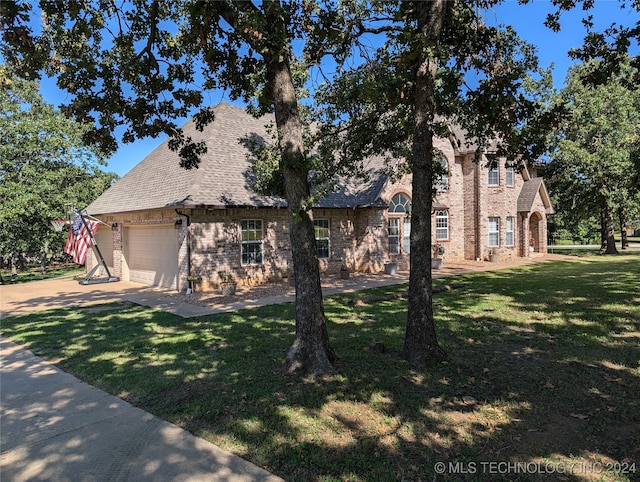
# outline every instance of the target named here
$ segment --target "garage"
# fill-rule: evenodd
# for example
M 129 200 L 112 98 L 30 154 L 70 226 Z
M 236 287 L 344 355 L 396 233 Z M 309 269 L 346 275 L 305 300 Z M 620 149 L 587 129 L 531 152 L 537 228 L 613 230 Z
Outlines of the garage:
M 178 246 L 177 233 L 173 225 L 162 226 L 128 227 L 126 235 L 127 239 L 129 275 L 129 280 L 146 284 L 173 289 L 177 289 L 178 255 Z

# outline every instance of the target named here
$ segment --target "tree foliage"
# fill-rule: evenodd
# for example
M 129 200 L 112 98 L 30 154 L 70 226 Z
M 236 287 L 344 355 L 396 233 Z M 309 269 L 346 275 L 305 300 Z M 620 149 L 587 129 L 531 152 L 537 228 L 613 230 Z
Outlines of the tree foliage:
M 605 84 L 593 86 L 584 81 L 601 68 L 600 61 L 593 60 L 583 65 L 576 65 L 570 70 L 565 87 L 559 95 L 559 101 L 565 104 L 570 114 L 557 132 L 556 149 L 548 169 L 552 191 L 557 194 L 557 206 L 571 212 L 572 223 L 583 221 L 595 216 L 601 224 L 601 231 L 605 234 L 607 253 L 616 252 L 613 236 L 614 223 L 624 229 L 626 221 L 637 217 L 640 206 L 640 191 L 638 163 L 638 141 L 640 134 L 640 91 L 629 87 L 627 80 L 638 74 L 628 61 L 620 65 L 620 72 Z
M 21 80 L 13 75 L 7 67 L 0 65 L 0 220 L 2 234 L 0 241 L 0 255 L 8 257 L 22 253 L 33 256 L 49 245 L 53 253 L 60 254 L 66 233 L 55 233 L 50 223 L 51 219 L 64 219 L 64 203 L 72 203 L 80 207 L 87 205 L 108 187 L 115 178 L 114 174 L 103 173 L 98 167 L 99 158 L 94 150 L 84 145 L 82 139 L 87 127 L 70 120 L 52 106 L 44 102 L 35 82 Z
M 204 92 L 222 88 L 233 99 L 243 99 L 255 114 L 274 112 L 277 135 L 278 159 L 291 225 L 292 255 L 296 284 L 296 338 L 287 358 L 287 371 L 298 373 L 320 373 L 334 371 L 331 362 L 334 357 L 327 335 L 313 225 L 309 213 L 310 202 L 309 165 L 305 151 L 299 101 L 301 64 L 294 52 L 296 43 L 304 44 L 306 33 L 318 19 L 314 1 L 233 2 L 135 0 L 121 2 L 67 0 L 59 2 L 40 1 L 42 28 L 36 32 L 30 22 L 34 7 L 28 2 L 3 3 L 3 54 L 25 76 L 45 74 L 56 78 L 58 86 L 72 94 L 66 113 L 96 126 L 84 136 L 107 151 L 114 151 L 116 126 L 124 126 L 124 142 L 145 136 L 170 135 L 169 147 L 179 153 L 181 166 L 196 168 L 207 147 L 188 138 L 174 123 L 176 118 L 195 112 L 196 127 L 202 130 L 214 119 Z
M 548 72 L 539 71 L 534 47 L 520 40 L 511 27 L 487 25 L 480 11 L 493 2 L 362 2 L 342 13 L 348 26 L 346 39 L 354 43 L 364 60 L 362 65 L 352 68 L 345 64 L 336 79 L 317 90 L 324 120 L 322 139 L 324 155 L 337 155 L 337 165 L 349 170 L 355 162 L 361 162 L 371 155 L 388 155 L 390 170 L 412 173 L 412 193 L 409 307 L 403 356 L 416 366 L 434 363 L 446 358 L 436 338 L 431 299 L 431 214 L 439 163 L 433 140 L 434 136 L 448 137 L 450 124 L 461 125 L 476 144 L 478 160 L 483 153 L 492 153 L 492 163 L 502 156 L 513 162 L 514 158 L 535 159 L 547 149 L 547 133 L 562 111 L 555 109 L 544 92 L 552 81 Z

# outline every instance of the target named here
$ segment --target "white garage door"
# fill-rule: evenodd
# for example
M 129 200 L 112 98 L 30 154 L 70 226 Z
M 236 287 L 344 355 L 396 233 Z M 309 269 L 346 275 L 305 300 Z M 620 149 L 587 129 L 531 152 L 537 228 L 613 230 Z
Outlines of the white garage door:
M 178 251 L 177 232 L 172 226 L 140 227 L 128 227 L 129 279 L 141 283 L 177 289 Z

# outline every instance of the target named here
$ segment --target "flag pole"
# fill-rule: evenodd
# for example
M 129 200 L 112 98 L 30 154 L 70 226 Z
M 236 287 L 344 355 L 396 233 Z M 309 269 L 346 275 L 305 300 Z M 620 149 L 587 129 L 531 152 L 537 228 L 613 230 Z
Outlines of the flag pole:
M 84 285 L 103 283 L 120 281 L 120 278 L 112 276 L 100 250 L 97 242 L 82 213 L 79 209 L 76 209 L 76 213 L 80 218 L 84 227 L 89 235 L 92 245 L 98 256 L 98 264 L 92 268 L 85 278 L 79 281 L 79 284 Z M 106 272 L 107 276 L 106 278 L 98 278 L 92 279 L 93 274 L 98 270 L 100 266 L 103 266 Z

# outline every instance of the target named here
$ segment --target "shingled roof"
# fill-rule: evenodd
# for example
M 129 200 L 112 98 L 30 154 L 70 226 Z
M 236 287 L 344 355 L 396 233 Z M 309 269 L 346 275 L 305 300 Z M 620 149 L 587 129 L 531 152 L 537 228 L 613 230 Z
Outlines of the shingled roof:
M 171 207 L 211 207 L 215 208 L 232 207 L 284 207 L 287 203 L 281 198 L 257 195 L 252 189 L 255 177 L 251 169 L 253 159 L 248 149 L 239 142 L 240 138 L 249 135 L 269 140 L 270 136 L 265 126 L 274 121 L 272 116 L 256 118 L 247 113 L 245 109 L 222 102 L 214 107 L 215 119 L 203 132 L 198 132 L 192 119 L 183 126 L 184 134 L 192 137 L 195 142 L 206 141 L 207 153 L 202 156 L 199 169 L 186 170 L 180 167 L 178 154 L 170 150 L 167 141 L 163 143 L 87 207 L 87 213 L 94 215 L 157 209 Z M 340 180 L 336 190 L 318 203 L 320 208 L 345 208 L 386 206 L 379 196 L 387 177 L 378 169 L 377 162 L 371 162 L 368 180 Z
M 536 196 L 539 193 L 546 210 L 547 214 L 553 214 L 554 212 L 546 187 L 542 178 L 540 177 L 536 177 L 525 180 L 517 201 L 517 208 L 518 212 L 528 212 L 532 211 Z

